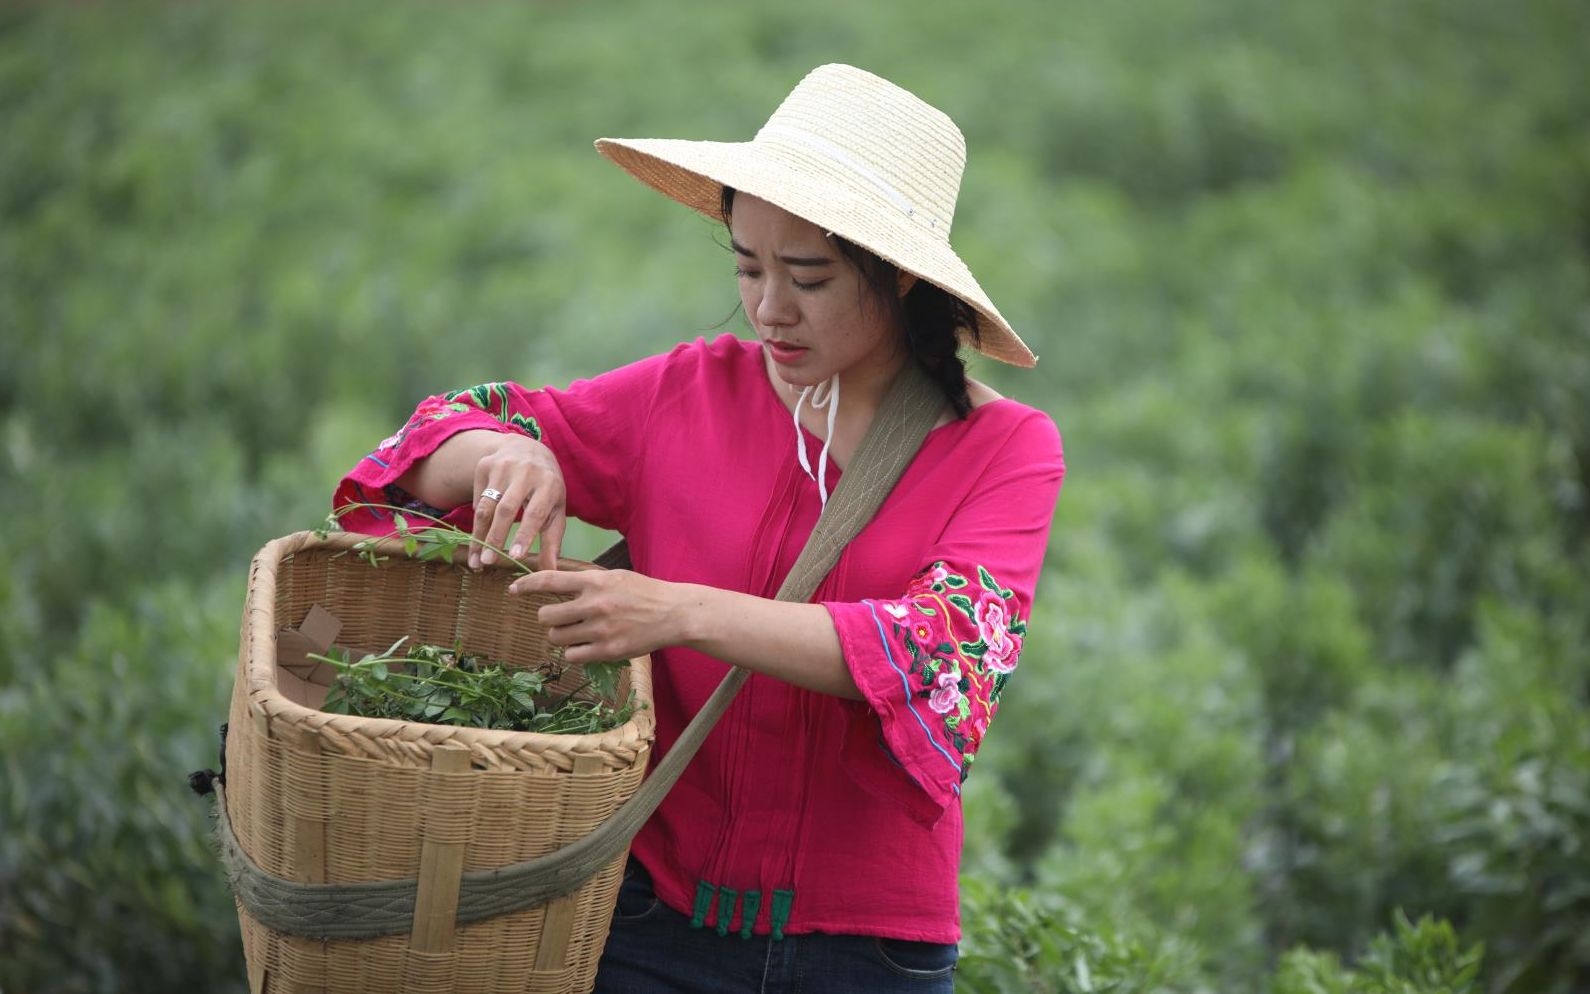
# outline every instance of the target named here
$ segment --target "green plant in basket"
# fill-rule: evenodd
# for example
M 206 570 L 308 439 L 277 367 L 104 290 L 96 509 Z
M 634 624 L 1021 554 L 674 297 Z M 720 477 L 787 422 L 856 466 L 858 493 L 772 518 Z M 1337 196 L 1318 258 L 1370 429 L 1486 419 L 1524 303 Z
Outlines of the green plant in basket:
M 562 734 L 591 734 L 626 724 L 638 706 L 632 691 L 622 703 L 615 704 L 619 677 L 628 660 L 584 664 L 585 681 L 567 694 L 553 695 L 547 688 L 563 674 L 556 659 L 533 668 L 508 666 L 462 648 L 420 644 L 402 651 L 406 635 L 384 652 L 367 654 L 356 660 L 345 649 L 309 656 L 333 667 L 337 673 L 322 709 L 328 712 L 457 726 Z M 531 568 L 500 550 L 431 515 L 379 504 L 350 504 L 329 515 L 321 536 L 336 528 L 341 515 L 359 507 L 391 511 L 407 557 L 453 561 L 456 552 L 476 542 L 497 551 L 503 561 L 528 574 Z M 389 557 L 378 554 L 374 538 L 357 542 L 352 550 L 376 568 Z M 424 519 L 432 524 L 416 530 L 406 515 Z M 596 697 L 579 696 L 589 688 Z
M 338 672 L 321 709 L 335 713 L 491 729 L 566 734 L 593 734 L 623 725 L 636 709 L 633 691 L 620 706 L 607 703 L 616 697 L 618 675 L 627 662 L 594 663 L 584 666 L 586 681 L 568 694 L 550 695 L 546 685 L 560 674 L 550 663 L 535 669 L 509 667 L 476 654 L 432 645 L 417 645 L 400 654 L 405 637 L 383 653 L 370 653 L 355 661 L 344 650 L 309 656 L 330 665 Z M 578 697 L 587 687 L 596 692 L 597 700 Z

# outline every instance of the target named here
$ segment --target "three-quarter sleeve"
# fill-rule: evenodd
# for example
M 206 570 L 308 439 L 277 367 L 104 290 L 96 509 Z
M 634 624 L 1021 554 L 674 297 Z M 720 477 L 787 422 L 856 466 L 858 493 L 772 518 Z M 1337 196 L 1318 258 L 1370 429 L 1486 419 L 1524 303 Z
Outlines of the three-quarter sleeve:
M 346 530 L 375 534 L 390 533 L 395 527 L 390 511 L 376 505 L 422 510 L 467 531 L 473 527 L 473 507 L 467 502 L 455 508 L 430 508 L 398 486 L 397 481 L 417 462 L 459 431 L 479 429 L 518 434 L 544 442 L 557 457 L 567 492 L 567 514 L 606 529 L 626 531 L 631 513 L 635 465 L 643 449 L 644 434 L 668 355 L 657 355 L 592 378 L 573 382 L 567 389 L 530 389 L 512 382 L 489 383 L 425 398 L 400 430 L 385 439 L 343 478 L 332 497 Z
M 926 553 L 908 585 L 893 598 L 825 603 L 836 627 L 845 661 L 874 718 L 846 752 L 858 761 L 845 763 L 851 773 L 881 790 L 911 785 L 903 794 L 914 818 L 931 825 L 958 794 L 1020 658 L 1064 467 L 1059 436 L 1049 418 L 1037 414 L 1010 437 Z

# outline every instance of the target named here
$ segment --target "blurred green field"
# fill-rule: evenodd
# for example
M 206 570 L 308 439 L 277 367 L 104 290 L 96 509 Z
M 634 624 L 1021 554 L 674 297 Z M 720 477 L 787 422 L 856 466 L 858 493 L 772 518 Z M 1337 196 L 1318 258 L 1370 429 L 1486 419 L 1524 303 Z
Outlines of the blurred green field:
M 852 61 L 907 86 L 961 123 L 971 151 L 953 240 L 1042 363 L 1030 373 L 976 361 L 973 374 L 1055 416 L 1070 465 L 1024 660 L 968 787 L 961 990 L 1562 994 L 1590 990 L 1590 17 L 1576 0 L 1351 0 L 807 4 L 780 6 L 596 3 L 0 6 L 0 512 L 7 555 L 0 581 L 0 989 L 10 994 L 243 989 L 237 922 L 186 772 L 210 764 L 231 681 L 247 560 L 267 538 L 318 524 L 336 478 L 429 392 L 497 378 L 558 385 L 712 331 L 734 307 L 731 263 L 711 225 L 642 188 L 591 151 L 599 135 L 747 139 L 803 72 L 824 61 Z M 593 556 L 604 536 L 585 529 L 570 551 Z

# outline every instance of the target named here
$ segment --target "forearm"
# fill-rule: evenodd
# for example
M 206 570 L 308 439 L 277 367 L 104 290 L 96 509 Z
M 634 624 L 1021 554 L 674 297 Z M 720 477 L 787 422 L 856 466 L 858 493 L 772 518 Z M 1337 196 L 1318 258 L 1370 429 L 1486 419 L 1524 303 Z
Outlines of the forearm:
M 680 584 L 680 616 L 684 629 L 683 644 L 705 654 L 810 690 L 856 700 L 863 699 L 846 665 L 831 615 L 822 605 L 778 601 L 702 585 Z
M 428 456 L 418 461 L 395 482 L 399 487 L 433 507 L 448 509 L 469 503 L 473 499 L 474 473 L 479 461 L 501 442 L 504 434 L 488 429 L 473 429 L 459 432 L 443 442 Z

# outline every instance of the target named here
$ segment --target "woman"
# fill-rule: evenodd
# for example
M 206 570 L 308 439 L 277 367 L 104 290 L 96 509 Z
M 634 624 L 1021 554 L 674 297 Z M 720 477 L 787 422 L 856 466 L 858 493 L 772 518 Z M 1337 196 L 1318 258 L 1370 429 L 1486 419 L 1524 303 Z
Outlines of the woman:
M 948 234 L 965 153 L 960 133 L 944 114 L 875 75 L 838 65 L 817 68 L 799 84 L 751 143 L 602 139 L 601 153 L 659 191 L 727 223 L 751 339 L 699 340 L 558 391 L 498 383 L 430 398 L 342 482 L 335 501 L 426 505 L 499 548 L 516 521 L 515 559 L 539 536 L 541 569 L 514 587 L 568 596 L 538 612 L 571 663 L 652 653 L 661 755 L 734 663 L 754 675 L 637 839 L 598 979 L 597 991 L 950 990 L 959 937 L 957 873 L 963 835 L 959 791 L 1018 656 L 1063 472 L 1059 435 L 1049 417 L 966 378 L 957 343 L 1019 366 L 1036 362 L 949 246 Z M 914 362 L 944 388 L 944 413 L 889 496 L 806 604 L 772 600 L 897 373 Z M 566 514 L 625 534 L 635 570 L 556 572 Z M 376 511 L 345 516 L 348 527 L 382 533 L 393 526 Z

